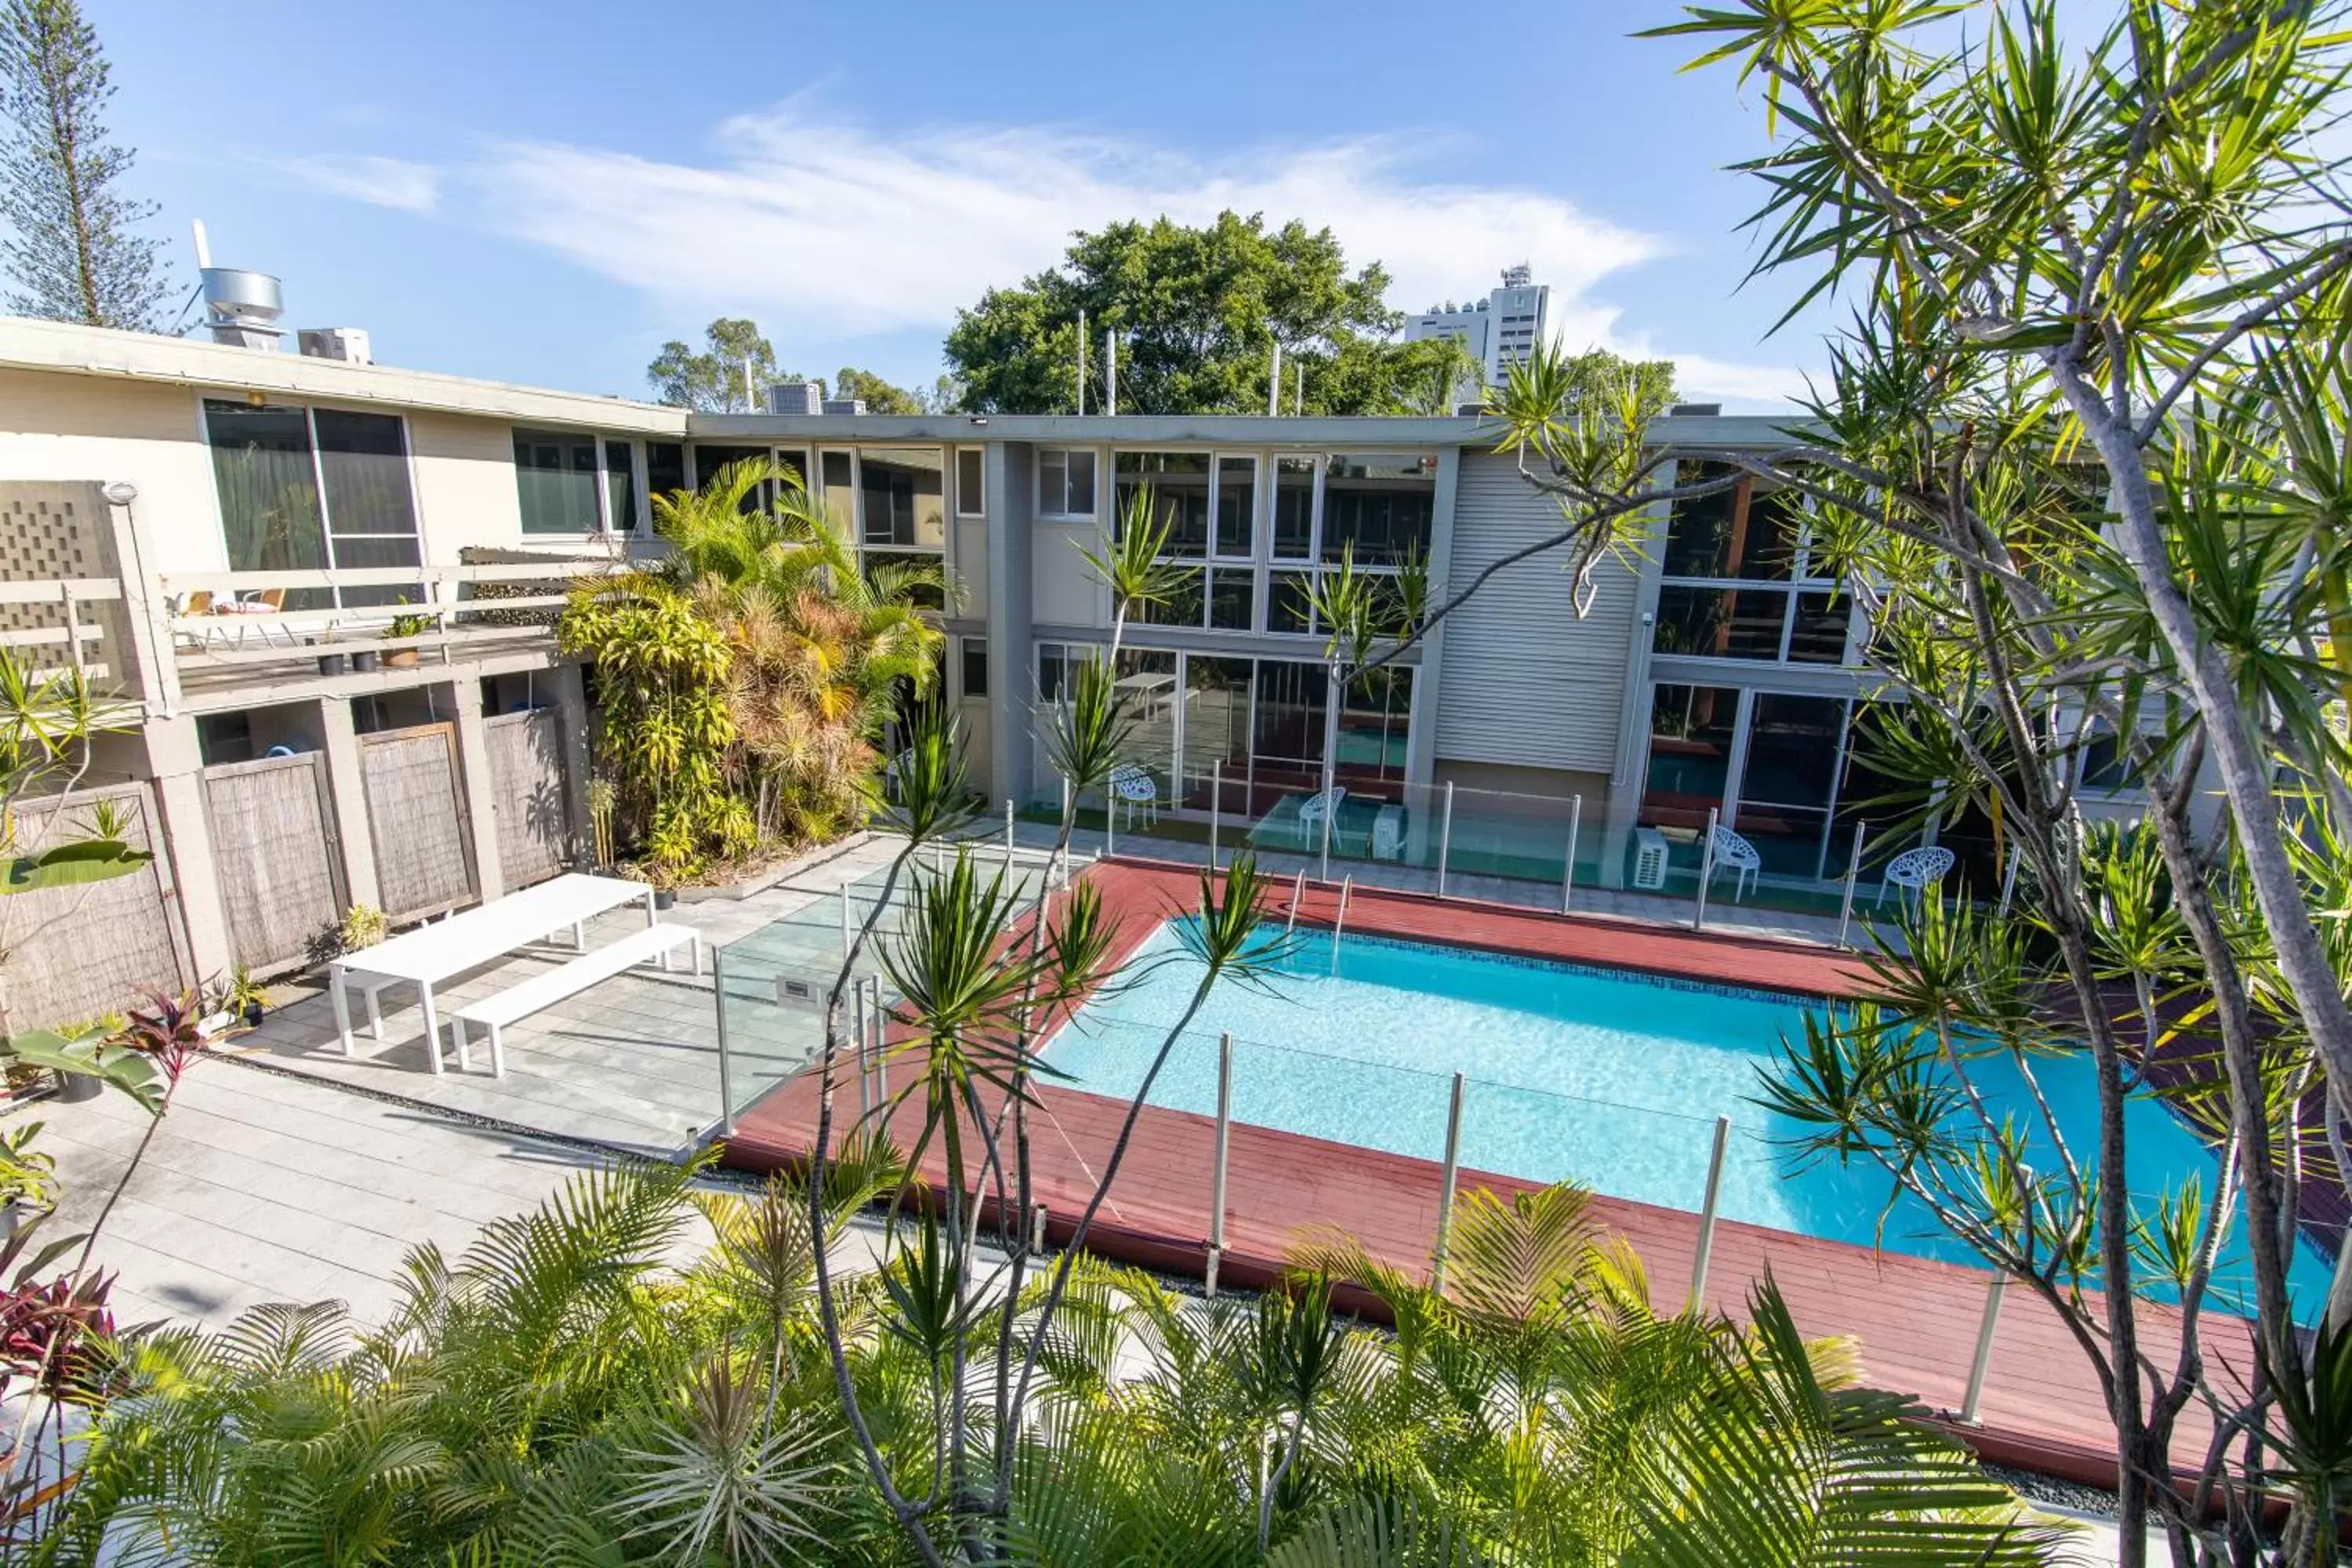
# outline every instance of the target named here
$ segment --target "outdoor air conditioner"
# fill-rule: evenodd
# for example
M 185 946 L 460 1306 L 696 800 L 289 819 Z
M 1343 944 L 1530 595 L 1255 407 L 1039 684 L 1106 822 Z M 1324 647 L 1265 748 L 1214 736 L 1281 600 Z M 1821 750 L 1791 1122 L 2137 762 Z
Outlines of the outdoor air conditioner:
M 1636 854 L 1633 879 L 1633 886 L 1638 889 L 1657 890 L 1664 886 L 1668 864 L 1668 843 L 1655 828 L 1643 826 L 1636 829 Z

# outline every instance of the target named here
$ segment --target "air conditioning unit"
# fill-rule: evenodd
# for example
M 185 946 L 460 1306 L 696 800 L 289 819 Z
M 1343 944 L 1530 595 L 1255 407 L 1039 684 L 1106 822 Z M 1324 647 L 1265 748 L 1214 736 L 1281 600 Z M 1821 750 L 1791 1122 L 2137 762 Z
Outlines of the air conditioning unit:
M 299 350 L 301 356 L 338 361 L 357 364 L 373 363 L 369 334 L 364 329 L 343 328 L 301 329 L 298 334 Z
M 1658 890 L 1664 887 L 1668 867 L 1668 842 L 1654 827 L 1642 826 L 1636 828 L 1635 838 L 1636 853 L 1632 883 L 1637 889 Z
M 823 402 L 822 411 L 824 416 L 864 416 L 866 411 L 866 403 L 861 399 L 835 399 Z
M 822 412 L 823 403 L 820 390 L 814 384 L 804 381 L 771 383 L 768 391 L 769 412 L 775 415 L 816 416 Z

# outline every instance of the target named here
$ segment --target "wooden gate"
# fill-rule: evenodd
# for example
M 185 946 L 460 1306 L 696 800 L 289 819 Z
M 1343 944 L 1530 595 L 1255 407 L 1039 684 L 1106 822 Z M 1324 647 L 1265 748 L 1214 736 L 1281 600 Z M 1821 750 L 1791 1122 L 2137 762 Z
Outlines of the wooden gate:
M 566 868 L 575 826 L 571 821 L 562 754 L 563 736 L 561 715 L 552 709 L 494 716 L 484 722 L 491 764 L 498 844 L 504 886 L 510 890 L 545 880 Z
M 383 910 L 394 921 L 416 919 L 467 904 L 478 896 L 468 821 L 454 723 L 438 722 L 359 736 L 361 772 Z
M 239 962 L 257 971 L 303 956 L 310 938 L 339 921 L 343 907 L 341 864 L 323 752 L 209 766 L 203 774 L 214 861 L 234 948 Z
M 18 809 L 16 841 L 25 848 L 52 847 L 89 834 L 101 803 L 120 816 L 124 839 L 135 847 L 158 851 L 154 859 L 133 873 L 92 883 L 7 895 L 0 920 L 0 940 L 9 946 L 5 979 L 5 1025 L 10 1031 L 81 1020 L 138 1004 L 148 990 L 175 991 L 189 980 L 169 867 L 149 785 L 131 784 L 77 794 L 59 805 L 42 804 Z

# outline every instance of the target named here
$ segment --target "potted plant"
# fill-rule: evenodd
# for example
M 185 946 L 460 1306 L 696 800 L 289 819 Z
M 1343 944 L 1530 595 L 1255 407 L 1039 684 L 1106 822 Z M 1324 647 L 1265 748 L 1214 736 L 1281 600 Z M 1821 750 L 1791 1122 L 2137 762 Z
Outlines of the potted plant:
M 436 617 L 424 614 L 404 614 L 394 616 L 383 635 L 387 640 L 420 637 L 435 629 Z M 420 663 L 420 649 L 412 647 L 387 650 L 383 653 L 383 663 L 394 668 L 414 668 Z M 409 602 L 404 597 L 397 602 L 404 605 Z
M 226 984 L 215 983 L 215 988 L 208 997 L 207 1015 L 221 1017 L 225 1026 L 257 1027 L 262 1021 L 267 1008 L 267 988 L 252 978 L 248 967 L 241 963 L 236 965 L 231 977 Z

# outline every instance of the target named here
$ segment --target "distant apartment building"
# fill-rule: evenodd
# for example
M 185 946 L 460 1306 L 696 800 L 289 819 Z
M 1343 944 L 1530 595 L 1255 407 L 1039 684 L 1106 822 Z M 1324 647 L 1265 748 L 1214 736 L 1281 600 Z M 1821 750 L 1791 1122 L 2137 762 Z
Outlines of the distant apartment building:
M 1506 365 L 1524 359 L 1543 336 L 1548 316 L 1549 286 L 1533 283 L 1530 267 L 1522 263 L 1503 270 L 1500 286 L 1475 303 L 1433 308 L 1408 321 L 1403 336 L 1409 341 L 1448 336 L 1459 339 L 1480 362 L 1487 384 L 1499 382 Z

